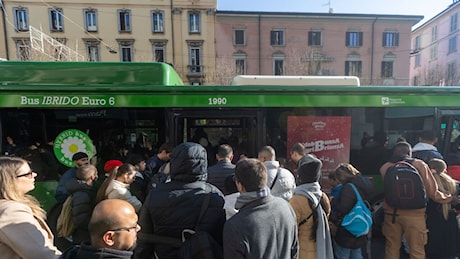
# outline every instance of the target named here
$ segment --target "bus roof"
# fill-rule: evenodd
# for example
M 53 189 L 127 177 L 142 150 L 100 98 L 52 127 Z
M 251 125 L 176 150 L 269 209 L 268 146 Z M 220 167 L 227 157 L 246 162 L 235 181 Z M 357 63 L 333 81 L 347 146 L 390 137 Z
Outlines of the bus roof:
M 184 85 L 180 77 L 177 73 L 169 64 L 156 62 L 51 62 L 28 61 L 0 61 L 0 84 L 6 85 L 12 84 L 35 85 L 97 85 L 101 84 L 120 85 L 161 85 L 171 86 Z
M 233 78 L 232 85 L 256 85 L 260 86 L 265 85 L 292 86 L 360 86 L 360 82 L 358 77 L 354 76 L 278 76 L 256 75 L 240 75 Z

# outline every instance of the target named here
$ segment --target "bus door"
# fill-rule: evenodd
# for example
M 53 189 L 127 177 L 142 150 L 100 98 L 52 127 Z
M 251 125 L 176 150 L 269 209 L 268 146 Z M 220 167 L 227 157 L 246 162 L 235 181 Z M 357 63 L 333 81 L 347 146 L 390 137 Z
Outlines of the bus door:
M 457 152 L 460 145 L 460 109 L 439 109 L 438 114 L 440 130 L 440 137 L 438 141 L 437 145 L 442 154 L 446 157 L 450 153 Z
M 265 144 L 265 136 L 266 130 L 264 126 L 264 117 L 262 109 L 172 109 L 167 111 L 169 135 L 170 141 L 173 145 L 177 145 L 183 142 L 196 142 L 201 144 L 207 148 L 208 152 L 209 165 L 215 164 L 215 152 L 218 145 L 222 143 L 230 144 L 234 150 L 234 163 L 243 154 L 250 157 L 256 157 L 258 149 Z

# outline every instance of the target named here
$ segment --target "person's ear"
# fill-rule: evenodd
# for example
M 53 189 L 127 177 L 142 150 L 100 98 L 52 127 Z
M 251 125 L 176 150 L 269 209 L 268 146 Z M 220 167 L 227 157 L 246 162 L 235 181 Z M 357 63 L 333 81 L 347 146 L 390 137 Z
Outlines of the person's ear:
M 241 183 L 242 182 L 236 181 L 237 190 L 240 192 L 246 192 L 245 188 L 244 187 Z
M 114 231 L 108 231 L 103 234 L 102 239 L 104 242 L 108 247 L 112 247 L 115 243 L 115 237 L 114 239 L 115 233 Z

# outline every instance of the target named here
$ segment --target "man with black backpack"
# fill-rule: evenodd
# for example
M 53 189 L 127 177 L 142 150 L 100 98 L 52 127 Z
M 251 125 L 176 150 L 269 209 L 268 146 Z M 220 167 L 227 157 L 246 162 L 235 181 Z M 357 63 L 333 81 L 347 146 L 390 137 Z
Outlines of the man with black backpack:
M 391 159 L 380 168 L 380 172 L 384 183 L 384 192 L 385 198 L 383 207 L 385 213 L 382 231 L 386 239 L 385 248 L 385 258 L 391 258 L 395 259 L 400 257 L 400 251 L 402 240 L 402 236 L 404 233 L 410 248 L 410 258 L 425 258 L 425 245 L 427 241 L 427 232 L 425 216 L 427 197 L 439 203 L 449 203 L 454 198 L 449 194 L 445 194 L 438 190 L 437 184 L 426 163 L 419 159 L 411 158 L 412 152 L 410 144 L 406 142 L 400 142 L 395 145 Z

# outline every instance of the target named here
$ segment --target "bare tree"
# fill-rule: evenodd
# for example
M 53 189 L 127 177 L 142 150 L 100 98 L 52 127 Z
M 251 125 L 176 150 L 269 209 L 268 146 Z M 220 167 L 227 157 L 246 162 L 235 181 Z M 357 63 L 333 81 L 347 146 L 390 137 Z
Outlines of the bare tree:
M 333 75 L 334 73 L 330 68 L 331 63 L 334 59 L 333 57 L 329 57 L 316 48 L 309 47 L 304 50 L 295 49 L 291 48 L 286 53 L 286 75 L 301 75 L 310 76 Z

